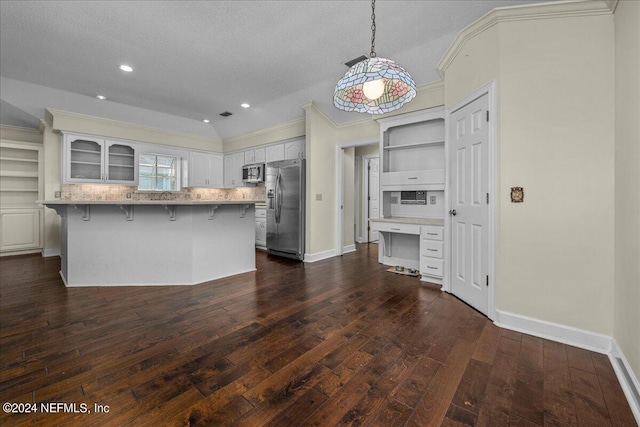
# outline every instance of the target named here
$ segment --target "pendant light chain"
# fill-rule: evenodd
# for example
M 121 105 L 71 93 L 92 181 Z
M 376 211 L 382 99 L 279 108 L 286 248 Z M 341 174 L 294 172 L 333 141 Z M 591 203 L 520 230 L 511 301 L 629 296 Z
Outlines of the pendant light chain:
M 370 58 L 376 57 L 375 48 L 375 36 L 376 32 L 375 13 L 375 0 L 372 0 L 372 14 L 371 16 L 372 22 L 371 29 L 372 31 L 371 46 Z

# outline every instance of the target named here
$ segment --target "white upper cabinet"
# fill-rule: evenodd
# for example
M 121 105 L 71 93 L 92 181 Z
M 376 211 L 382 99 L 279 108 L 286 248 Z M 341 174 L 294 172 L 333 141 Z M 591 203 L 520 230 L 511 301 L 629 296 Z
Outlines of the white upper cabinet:
M 221 154 L 201 152 L 191 151 L 189 155 L 188 187 L 209 187 L 218 188 L 223 186 L 223 157 Z
M 248 150 L 244 152 L 244 164 L 246 165 L 260 163 L 265 163 L 265 148 L 255 148 L 257 149 Z
M 238 153 L 228 154 L 224 156 L 224 187 L 229 188 L 245 186 L 242 180 L 242 169 L 245 164 L 245 152 L 240 152 Z
M 266 163 L 270 162 L 284 160 L 284 144 L 278 144 L 270 146 L 265 148 L 266 154 Z
M 305 140 L 303 139 L 287 142 L 284 143 L 284 160 L 297 159 L 301 159 L 305 158 Z
M 138 166 L 136 148 L 136 144 L 127 142 L 104 139 L 90 136 L 71 134 L 65 134 L 63 145 L 63 183 L 110 183 L 136 185 L 138 177 L 137 170 Z

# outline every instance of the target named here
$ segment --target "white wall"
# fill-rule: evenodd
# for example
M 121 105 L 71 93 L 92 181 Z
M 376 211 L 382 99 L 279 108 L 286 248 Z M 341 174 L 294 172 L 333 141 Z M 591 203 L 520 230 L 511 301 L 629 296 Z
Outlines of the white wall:
M 632 1 L 620 1 L 614 16 L 615 23 L 616 85 L 615 158 L 615 255 L 614 336 L 635 374 L 640 379 L 640 175 L 640 2 Z
M 495 78 L 498 86 L 498 123 L 497 266 L 497 309 L 607 335 L 613 335 L 614 166 L 613 161 L 613 16 L 604 15 L 563 17 L 500 22 L 469 38 L 445 71 L 445 99 L 448 106 Z M 510 204 L 509 189 L 513 186 L 524 186 L 525 200 L 523 204 Z

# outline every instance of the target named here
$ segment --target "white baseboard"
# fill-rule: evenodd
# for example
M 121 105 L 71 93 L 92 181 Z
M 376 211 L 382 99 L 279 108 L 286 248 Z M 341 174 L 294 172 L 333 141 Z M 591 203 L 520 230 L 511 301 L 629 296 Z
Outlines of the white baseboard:
M 350 253 L 350 252 L 354 252 L 356 251 L 356 247 L 355 244 L 351 244 L 353 245 L 348 245 L 343 247 L 343 254 Z
M 333 249 L 325 251 L 316 253 L 310 253 L 312 254 L 305 253 L 304 258 L 304 262 L 313 263 L 321 260 L 330 258 L 336 256 L 336 251 Z
M 629 404 L 637 423 L 640 425 L 640 382 L 632 369 L 614 337 L 612 340 L 612 350 L 609 356 L 612 365 Z
M 494 323 L 498 326 L 508 329 L 559 342 L 596 352 L 604 354 L 610 354 L 612 346 L 612 337 L 564 325 L 498 310 L 496 310 L 496 318 Z
M 46 258 L 47 257 L 61 256 L 60 255 L 60 250 L 57 248 L 53 249 L 44 249 L 42 252 L 42 256 Z
M 356 239 L 356 243 L 368 243 L 367 239 L 364 237 L 357 237 Z

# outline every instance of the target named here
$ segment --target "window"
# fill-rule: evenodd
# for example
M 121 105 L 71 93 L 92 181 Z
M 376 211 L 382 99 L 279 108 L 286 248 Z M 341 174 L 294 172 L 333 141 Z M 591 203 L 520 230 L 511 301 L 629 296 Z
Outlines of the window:
M 174 156 L 145 153 L 139 156 L 139 179 L 138 190 L 165 191 L 179 191 L 178 172 L 179 158 Z

